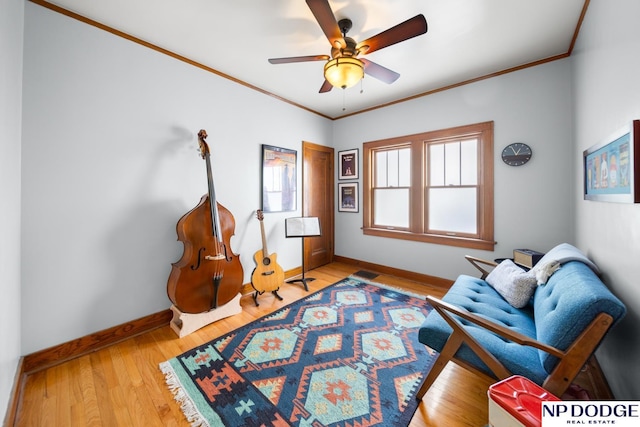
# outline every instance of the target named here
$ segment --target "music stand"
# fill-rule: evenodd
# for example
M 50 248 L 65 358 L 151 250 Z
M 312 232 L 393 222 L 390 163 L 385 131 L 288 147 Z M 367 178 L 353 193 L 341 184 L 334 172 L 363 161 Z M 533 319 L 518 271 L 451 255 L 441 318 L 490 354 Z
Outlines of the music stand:
M 285 232 L 286 238 L 301 237 L 302 239 L 302 274 L 301 278 L 297 279 L 288 280 L 287 283 L 301 282 L 304 286 L 305 290 L 308 291 L 308 287 L 307 282 L 315 280 L 315 278 L 305 278 L 305 237 L 320 236 L 321 234 L 319 221 L 319 217 L 293 217 L 285 219 Z

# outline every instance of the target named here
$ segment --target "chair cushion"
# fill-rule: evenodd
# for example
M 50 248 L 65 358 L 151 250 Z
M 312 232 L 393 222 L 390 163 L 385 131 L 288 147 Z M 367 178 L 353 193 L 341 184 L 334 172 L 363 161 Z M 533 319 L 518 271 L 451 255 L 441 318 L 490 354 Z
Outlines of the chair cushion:
M 471 276 L 461 275 L 442 299 L 446 302 L 462 308 L 531 337 L 536 337 L 536 328 L 534 324 L 532 308 L 528 305 L 521 309 L 515 308 L 506 301 L 485 281 Z M 475 338 L 505 366 L 512 373 L 524 376 L 541 385 L 547 375 L 541 365 L 536 349 L 516 344 L 502 338 L 482 328 L 461 319 L 468 332 Z M 419 330 L 419 341 L 436 351 L 440 352 L 444 346 L 452 330 L 441 316 L 433 309 Z M 489 369 L 469 347 L 464 345 L 456 352 L 456 357 L 463 360 L 490 375 L 494 376 Z
M 614 324 L 624 316 L 626 309 L 622 302 L 611 293 L 588 265 L 580 261 L 572 261 L 562 264 L 561 268 L 552 275 L 546 284 L 538 287 L 534 295 L 534 314 L 538 340 L 564 351 L 601 312 L 609 313 L 614 318 Z M 550 373 L 557 364 L 558 359 L 543 351 L 539 351 L 539 358 L 545 370 Z

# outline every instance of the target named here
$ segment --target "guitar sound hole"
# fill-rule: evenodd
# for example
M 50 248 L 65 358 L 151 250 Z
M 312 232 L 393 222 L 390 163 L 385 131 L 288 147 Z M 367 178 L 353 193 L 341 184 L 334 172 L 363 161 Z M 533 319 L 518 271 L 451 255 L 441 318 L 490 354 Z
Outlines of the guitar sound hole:
M 263 259 L 263 265 L 267 266 L 270 265 L 271 261 L 270 258 L 266 257 L 264 258 Z

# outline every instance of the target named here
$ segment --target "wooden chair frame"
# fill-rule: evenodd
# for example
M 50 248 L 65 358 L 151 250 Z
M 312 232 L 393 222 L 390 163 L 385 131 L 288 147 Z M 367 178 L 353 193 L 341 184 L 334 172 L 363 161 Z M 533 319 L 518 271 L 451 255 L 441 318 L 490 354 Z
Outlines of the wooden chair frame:
M 457 320 L 454 315 L 473 323 L 517 344 L 530 346 L 546 352 L 558 358 L 559 362 L 551 373 L 547 377 L 542 385 L 546 390 L 558 396 L 562 396 L 595 350 L 613 322 L 613 318 L 605 313 L 600 313 L 571 345 L 564 351 L 548 345 L 479 316 L 429 295 L 426 300 L 443 318 L 451 327 L 453 331 L 439 355 L 417 394 L 417 399 L 421 400 L 448 362 L 453 361 L 466 368 L 473 371 L 479 371 L 474 366 L 454 356 L 462 344 L 467 344 L 490 369 L 500 381 L 513 375 L 495 356 L 488 351 L 465 329 L 464 325 Z
M 485 265 L 491 267 L 497 267 L 498 263 L 491 261 L 486 260 L 472 256 L 466 254 L 465 259 L 471 263 L 475 268 L 479 270 L 482 274 L 480 278 L 484 280 L 487 277 L 491 270 L 488 270 L 482 266 Z

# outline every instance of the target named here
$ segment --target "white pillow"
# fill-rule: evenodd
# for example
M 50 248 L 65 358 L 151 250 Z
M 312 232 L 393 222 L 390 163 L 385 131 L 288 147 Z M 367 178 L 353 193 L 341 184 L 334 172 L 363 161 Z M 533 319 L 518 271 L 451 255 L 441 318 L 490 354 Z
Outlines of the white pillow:
M 531 271 L 527 272 L 518 266 L 509 259 L 506 259 L 495 267 L 486 278 L 487 283 L 493 287 L 509 304 L 516 308 L 521 308 L 527 305 L 533 294 L 537 285 L 536 273 Z

